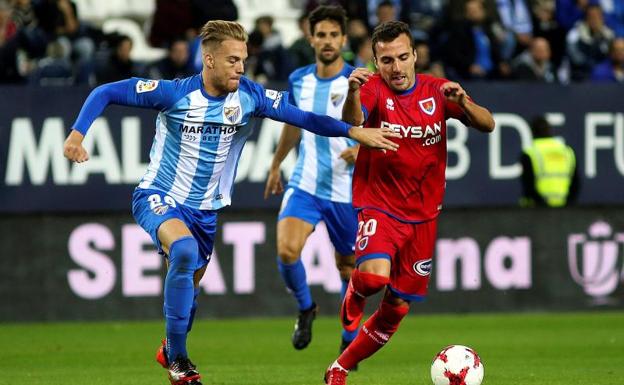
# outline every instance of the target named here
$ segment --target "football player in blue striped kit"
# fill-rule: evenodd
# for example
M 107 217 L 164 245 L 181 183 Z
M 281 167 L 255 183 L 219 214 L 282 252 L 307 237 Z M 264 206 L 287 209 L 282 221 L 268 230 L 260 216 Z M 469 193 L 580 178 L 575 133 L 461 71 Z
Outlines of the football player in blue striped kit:
M 241 25 L 235 22 L 209 21 L 201 31 L 203 63 L 202 72 L 192 77 L 170 81 L 133 78 L 100 86 L 89 95 L 64 145 L 64 155 L 72 161 L 81 162 L 89 160 L 82 141 L 92 123 L 110 103 L 156 109 L 158 113 L 154 142 L 151 149 L 149 166 L 133 195 L 132 210 L 137 223 L 149 233 L 160 252 L 167 257 L 168 268 L 164 286 L 164 312 L 166 323 L 166 339 L 157 354 L 157 360 L 167 369 L 170 382 L 175 385 L 201 385 L 199 372 L 187 356 L 186 343 L 197 305 L 198 283 L 204 273 L 212 252 L 216 228 L 217 210 L 230 204 L 238 159 L 251 129 L 247 124 L 251 117 L 266 117 L 298 126 L 323 135 L 349 137 L 371 147 L 396 150 L 397 146 L 389 139 L 397 135 L 389 130 L 361 129 L 328 117 L 302 111 L 286 102 L 287 93 L 268 90 L 244 77 L 244 62 L 247 57 L 247 34 Z
M 312 324 L 318 309 L 312 298 L 306 279 L 306 272 L 300 256 L 306 241 L 319 221 L 323 220 L 327 227 L 335 252 L 336 263 L 343 285 L 343 296 L 355 263 L 353 248 L 357 231 L 357 215 L 351 204 L 351 187 L 354 164 L 358 149 L 357 143 L 351 139 L 339 137 L 327 138 L 285 123 L 266 183 L 265 196 L 283 193 L 280 171 L 281 162 L 300 139 L 299 156 L 285 193 L 278 219 L 277 232 L 278 269 L 287 287 L 297 301 L 299 312 L 292 337 L 292 343 L 295 349 L 305 349 L 312 339 Z M 315 51 L 316 63 L 296 69 L 289 77 L 289 102 L 304 110 L 327 115 L 340 119 L 348 88 L 348 78 L 354 68 L 346 63 L 341 56 L 341 50 L 346 42 L 346 17 L 344 9 L 338 6 L 320 6 L 310 14 L 309 19 L 311 37 L 310 42 Z M 342 330 L 341 351 L 356 337 L 357 331 L 350 332 Z

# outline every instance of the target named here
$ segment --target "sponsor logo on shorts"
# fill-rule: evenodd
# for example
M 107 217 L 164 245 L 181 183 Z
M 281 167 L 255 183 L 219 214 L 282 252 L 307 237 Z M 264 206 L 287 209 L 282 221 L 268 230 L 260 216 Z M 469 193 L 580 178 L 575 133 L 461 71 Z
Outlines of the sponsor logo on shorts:
M 426 259 L 428 260 L 424 260 L 414 263 L 413 268 L 414 270 L 417 274 L 422 276 L 426 276 L 430 275 L 431 271 L 431 267 L 432 261 L 431 259 Z
M 157 215 L 163 215 L 168 211 L 169 205 L 165 204 L 165 205 L 158 206 L 154 208 L 153 207 L 153 212 Z
M 357 246 L 360 251 L 364 250 L 367 246 L 368 245 L 369 237 L 368 236 L 364 236 L 366 237 L 362 237 L 357 243 Z

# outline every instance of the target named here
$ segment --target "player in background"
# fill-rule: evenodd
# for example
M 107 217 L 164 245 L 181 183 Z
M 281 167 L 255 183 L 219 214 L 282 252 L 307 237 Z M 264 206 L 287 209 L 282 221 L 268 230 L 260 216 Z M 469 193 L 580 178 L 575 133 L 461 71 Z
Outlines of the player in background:
M 186 348 L 187 334 L 191 329 L 197 303 L 198 285 L 211 256 L 216 228 L 217 210 L 230 204 L 237 163 L 251 127 L 246 125 L 251 117 L 265 117 L 299 126 L 323 135 L 350 137 L 364 144 L 393 150 L 398 146 L 385 137 L 395 135 L 386 130 L 363 130 L 328 117 L 302 111 L 283 100 L 288 94 L 268 90 L 244 77 L 244 62 L 247 57 L 247 34 L 241 25 L 235 22 L 209 21 L 203 28 L 200 36 L 203 59 L 202 72 L 189 78 L 165 81 L 132 78 L 98 87 L 88 97 L 64 145 L 64 155 L 72 161 L 81 162 L 89 159 L 82 142 L 87 130 L 108 104 L 135 106 L 159 110 L 148 169 L 133 194 L 132 210 L 136 220 L 151 236 L 159 251 L 167 257 L 168 267 L 164 287 L 164 311 L 166 322 L 166 339 L 157 354 L 157 361 L 166 368 L 171 383 L 177 385 L 200 384 L 200 376 L 194 364 L 189 360 Z
M 394 140 L 401 146 L 397 152 L 385 152 L 361 148 L 356 162 L 353 186 L 353 202 L 358 211 L 358 234 L 356 240 L 356 268 L 353 272 L 341 310 L 341 319 L 346 330 L 356 330 L 362 318 L 366 297 L 385 289 L 384 296 L 376 312 L 364 323 L 355 339 L 343 353 L 330 365 L 325 374 L 326 384 L 344 384 L 349 370 L 384 346 L 398 328 L 412 301 L 422 301 L 426 295 L 435 243 L 437 218 L 443 200 L 447 154 L 446 141 L 446 118 L 455 118 L 483 132 L 491 132 L 496 125 L 489 111 L 473 102 L 459 84 L 442 79 L 415 73 L 416 55 L 408 24 L 392 21 L 380 25 L 374 29 L 372 43 L 379 74 L 375 75 L 364 69 L 356 69 L 349 78 L 349 93 L 343 109 L 343 119 L 353 124 L 380 125 L 401 134 L 401 138 Z
M 301 252 L 306 241 L 320 220 L 324 220 L 335 251 L 336 264 L 343 284 L 343 296 L 356 260 L 353 253 L 357 224 L 357 215 L 351 204 L 351 188 L 353 168 L 358 149 L 356 142 L 346 138 L 326 138 L 307 131 L 302 133 L 298 127 L 285 124 L 272 163 L 266 184 L 265 197 L 283 192 L 280 169 L 282 161 L 300 139 L 299 155 L 294 172 L 289 181 L 288 188 L 284 195 L 277 226 L 278 269 L 287 287 L 298 302 L 299 313 L 292 336 L 292 342 L 295 349 L 305 349 L 312 339 L 312 323 L 319 309 L 312 298 L 306 279 L 306 272 L 301 259 Z M 342 59 L 341 50 L 346 43 L 346 14 L 343 8 L 338 6 L 320 6 L 309 15 L 310 33 L 310 42 L 315 51 L 316 63 L 296 69 L 289 77 L 289 102 L 304 110 L 331 116 L 340 120 L 348 86 L 348 77 L 354 69 Z M 342 331 L 341 352 L 355 338 L 356 332 Z

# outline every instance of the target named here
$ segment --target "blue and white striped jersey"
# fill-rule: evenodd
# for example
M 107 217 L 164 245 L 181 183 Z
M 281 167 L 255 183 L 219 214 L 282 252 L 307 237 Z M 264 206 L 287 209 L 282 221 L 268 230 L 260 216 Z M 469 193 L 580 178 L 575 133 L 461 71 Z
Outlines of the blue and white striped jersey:
M 215 210 L 230 204 L 237 163 L 247 138 L 251 133 L 251 126 L 244 127 L 254 114 L 256 107 L 264 97 L 264 91 L 255 89 L 253 84 L 242 80 L 239 90 L 224 97 L 216 98 L 204 93 L 200 75 L 177 81 L 159 81 L 152 91 L 140 92 L 138 85 L 134 88 L 136 100 L 145 99 L 150 104 L 170 104 L 167 108 L 159 112 L 156 122 L 156 131 L 150 154 L 150 163 L 138 187 L 164 191 L 180 203 L 194 208 Z
M 350 203 L 353 167 L 338 156 L 347 148 L 356 145 L 354 140 L 341 137 L 330 138 L 317 135 L 307 131 L 302 131 L 299 153 L 295 169 L 289 181 L 289 186 L 296 187 L 320 198 L 343 203 Z M 333 78 L 319 78 L 316 74 L 316 65 L 312 64 L 298 69 L 289 76 L 289 101 L 303 110 L 309 111 L 341 119 L 343 105 L 346 99 L 348 88 L 348 77 L 354 68 L 345 63 L 341 72 Z
M 251 117 L 266 117 L 291 124 L 319 134 L 331 136 L 349 136 L 350 125 L 327 116 L 300 110 L 286 101 L 289 94 L 267 89 L 242 76 L 237 90 L 222 97 L 212 97 L 205 92 L 201 74 L 179 80 L 150 80 L 133 78 L 100 86 L 92 91 L 83 106 L 73 128 L 84 135 L 95 119 L 101 114 L 108 104 L 116 104 L 159 109 L 155 136 L 150 155 L 150 164 L 138 187 L 144 189 L 156 189 L 167 193 L 179 203 L 193 208 L 205 210 L 216 210 L 230 204 L 237 164 L 245 142 L 251 132 L 251 125 L 246 125 Z

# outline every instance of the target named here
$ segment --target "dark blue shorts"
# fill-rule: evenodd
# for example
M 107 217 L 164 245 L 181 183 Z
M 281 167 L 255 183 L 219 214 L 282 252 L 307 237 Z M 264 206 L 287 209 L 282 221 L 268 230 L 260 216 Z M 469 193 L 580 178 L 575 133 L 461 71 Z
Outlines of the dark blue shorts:
M 132 205 L 132 212 L 136 221 L 151 237 L 159 252 L 164 255 L 157 233 L 161 224 L 170 219 L 176 218 L 184 222 L 199 245 L 199 253 L 196 270 L 203 267 L 209 262 L 213 249 L 217 223 L 217 211 L 193 209 L 180 204 L 167 194 L 158 190 L 136 188 L 133 194 Z
M 295 217 L 316 226 L 317 223 L 322 220 L 326 225 L 328 233 L 334 247 L 339 254 L 345 256 L 354 254 L 355 239 L 357 234 L 357 214 L 351 203 L 341 203 L 319 198 L 300 189 L 293 187 L 289 187 L 285 192 L 278 220 L 288 217 Z

